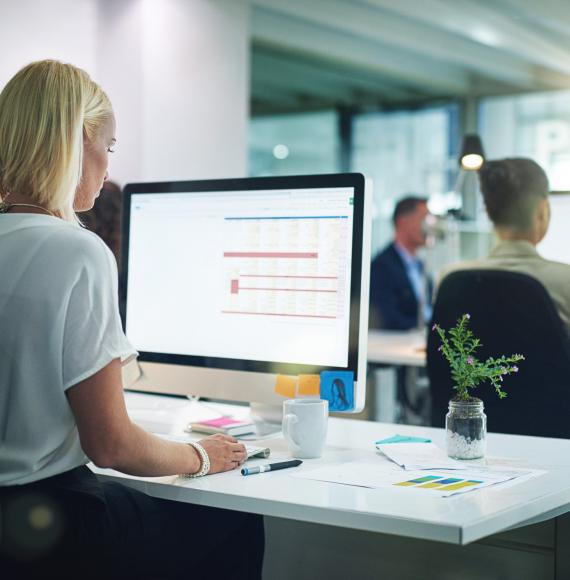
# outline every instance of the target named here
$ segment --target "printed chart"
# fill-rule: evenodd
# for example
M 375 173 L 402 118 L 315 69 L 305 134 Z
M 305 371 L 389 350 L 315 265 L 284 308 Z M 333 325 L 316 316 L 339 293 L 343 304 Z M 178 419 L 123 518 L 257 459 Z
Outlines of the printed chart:
M 318 216 L 226 217 L 224 224 L 224 241 L 223 266 L 225 287 L 223 313 L 234 315 L 249 315 L 330 320 L 344 318 L 348 306 L 347 265 L 349 225 L 348 216 Z
M 440 475 L 427 475 L 422 477 L 395 483 L 392 485 L 403 487 L 411 487 L 411 486 L 422 489 L 431 489 L 445 492 L 449 492 L 469 488 L 474 489 L 479 486 L 483 486 L 486 482 L 482 480 L 466 479 L 454 477 L 448 477 Z
M 397 490 L 403 493 L 422 493 L 431 497 L 448 497 L 494 486 L 503 488 L 542 475 L 545 471 L 536 469 L 498 468 L 475 466 L 464 471 L 450 470 L 422 470 L 406 471 L 386 459 L 378 458 L 377 462 L 358 461 L 323 467 L 292 475 L 296 477 L 376 489 L 388 489 Z

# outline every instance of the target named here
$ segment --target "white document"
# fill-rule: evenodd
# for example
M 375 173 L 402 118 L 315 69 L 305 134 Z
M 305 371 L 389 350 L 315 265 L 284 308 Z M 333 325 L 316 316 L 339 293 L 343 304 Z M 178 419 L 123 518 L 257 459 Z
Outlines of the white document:
M 318 468 L 308 471 L 293 472 L 292 476 L 304 479 L 308 479 L 368 488 L 372 488 L 385 487 L 399 481 L 408 474 L 401 469 L 396 465 L 387 461 L 382 461 L 371 463 L 359 461 L 360 462 L 350 462 Z
M 399 490 L 406 493 L 420 493 L 428 496 L 442 498 L 465 493 L 499 484 L 509 485 L 525 481 L 546 472 L 541 470 L 515 469 L 504 470 L 493 468 L 480 467 L 463 471 L 441 469 L 408 471 L 400 469 L 394 464 L 382 461 L 375 463 L 359 461 L 318 468 L 310 471 L 291 474 L 295 477 L 375 489 L 386 489 Z
M 376 444 L 376 448 L 398 465 L 407 470 L 440 469 L 453 469 L 462 470 L 467 468 L 465 463 L 454 460 L 448 457 L 447 454 L 433 443 L 391 443 L 386 444 Z

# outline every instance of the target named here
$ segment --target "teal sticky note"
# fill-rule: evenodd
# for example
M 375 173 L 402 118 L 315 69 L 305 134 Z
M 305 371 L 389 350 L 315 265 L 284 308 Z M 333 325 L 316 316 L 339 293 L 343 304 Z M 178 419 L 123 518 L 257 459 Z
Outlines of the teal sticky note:
M 348 411 L 354 409 L 354 375 L 352 371 L 322 371 L 320 375 L 320 398 L 325 399 L 329 401 L 329 411 Z
M 431 439 L 427 438 L 408 436 L 404 436 L 397 434 L 388 438 L 376 441 L 375 444 L 382 444 L 405 443 L 430 443 Z

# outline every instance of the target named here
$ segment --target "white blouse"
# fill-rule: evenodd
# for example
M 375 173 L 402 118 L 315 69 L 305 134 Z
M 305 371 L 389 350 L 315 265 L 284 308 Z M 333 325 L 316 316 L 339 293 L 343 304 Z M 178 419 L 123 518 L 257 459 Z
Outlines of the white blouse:
M 81 227 L 51 216 L 35 214 L 0 214 L 0 485 L 24 484 L 58 474 L 89 462 L 80 445 L 77 428 L 65 391 L 103 368 L 115 358 L 127 359 L 137 355 L 123 333 L 118 308 L 118 280 L 116 263 L 111 252 L 99 237 Z

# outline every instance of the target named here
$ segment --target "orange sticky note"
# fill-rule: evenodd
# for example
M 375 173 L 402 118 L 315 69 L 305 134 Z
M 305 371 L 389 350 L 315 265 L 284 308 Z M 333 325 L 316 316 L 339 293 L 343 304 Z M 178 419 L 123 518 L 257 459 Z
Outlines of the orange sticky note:
M 293 398 L 295 397 L 295 393 L 297 381 L 297 378 L 293 376 L 281 375 L 277 375 L 275 387 L 275 393 L 286 397 Z
M 314 375 L 308 374 L 306 375 L 299 375 L 298 394 L 301 395 L 313 395 L 320 396 L 320 375 Z

